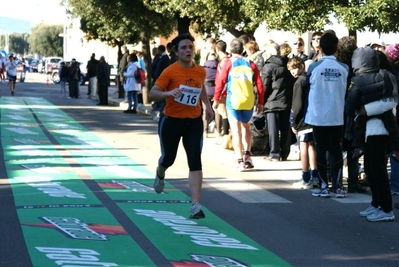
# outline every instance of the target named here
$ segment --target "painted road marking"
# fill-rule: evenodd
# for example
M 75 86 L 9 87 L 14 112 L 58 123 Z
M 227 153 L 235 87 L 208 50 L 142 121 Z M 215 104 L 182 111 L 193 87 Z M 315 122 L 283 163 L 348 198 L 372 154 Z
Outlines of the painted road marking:
M 130 220 L 127 226 L 134 225 L 149 239 L 171 265 L 178 266 L 202 264 L 209 266 L 228 264 L 232 266 L 290 266 L 286 262 L 261 246 L 213 214 L 203 206 L 207 219 L 198 221 L 188 219 L 190 204 L 190 198 L 166 182 L 164 194 L 156 194 L 152 188 L 153 174 L 140 165 L 119 153 L 115 148 L 108 146 L 96 136 L 77 124 L 63 112 L 41 101 L 41 106 L 30 106 L 30 99 L 21 100 L 20 106 L 26 102 L 32 112 L 26 116 L 35 115 L 42 127 L 33 127 L 40 133 L 40 137 L 30 137 L 27 147 L 15 140 L 22 140 L 26 138 L 21 130 L 18 135 L 2 139 L 6 162 L 7 171 L 18 208 L 17 212 L 20 219 L 27 247 L 34 266 L 151 266 L 155 265 L 132 238 L 138 234 L 128 232 L 120 225 L 115 217 L 117 213 L 111 206 L 119 207 L 124 213 Z M 63 128 L 54 130 L 53 120 L 58 120 L 75 126 L 73 130 Z M 34 150 L 45 151 L 52 156 L 46 157 L 25 153 Z M 63 137 L 68 137 L 80 144 L 84 144 L 85 150 L 73 143 Z M 100 143 L 104 145 L 90 149 L 89 142 Z M 19 111 L 7 110 L 5 105 L 1 112 L 10 113 Z M 110 199 L 101 196 L 101 202 L 99 192 L 105 192 Z M 49 112 L 43 112 L 43 108 L 52 109 L 51 116 Z M 47 134 L 41 133 L 43 127 Z M 140 237 L 140 245 L 144 242 Z M 148 254 L 154 253 L 147 249 Z M 49 169 L 57 170 L 52 173 Z M 58 142 L 53 144 L 51 140 Z
M 252 183 L 251 183 L 239 178 L 233 177 L 231 178 L 222 178 L 204 179 L 204 182 L 238 200 L 243 203 L 293 203 L 288 200 L 270 192 Z

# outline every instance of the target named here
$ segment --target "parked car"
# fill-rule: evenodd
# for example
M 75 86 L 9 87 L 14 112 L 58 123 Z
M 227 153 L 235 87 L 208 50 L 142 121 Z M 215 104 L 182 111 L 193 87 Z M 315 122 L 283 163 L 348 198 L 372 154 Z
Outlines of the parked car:
M 60 79 L 58 71 L 59 71 L 60 66 L 61 62 L 65 62 L 67 66 L 68 65 L 70 64 L 70 61 L 61 61 L 56 64 L 56 67 L 53 67 L 52 70 L 52 79 L 54 84 L 56 84 L 60 83 Z M 85 66 L 83 62 L 79 62 L 81 73 L 80 79 L 81 83 L 80 85 L 84 85 L 84 81 L 86 81 L 86 70 Z
M 31 61 L 30 66 L 30 72 L 38 72 L 38 70 L 39 60 L 34 59 L 34 60 Z
M 117 74 L 118 68 L 117 70 L 118 65 L 116 64 L 109 64 L 110 68 L 110 81 L 115 83 L 115 81 Z
M 44 73 L 47 74 L 52 73 L 53 68 L 56 69 L 59 62 L 63 60 L 61 57 L 46 57 L 45 60 L 44 69 Z

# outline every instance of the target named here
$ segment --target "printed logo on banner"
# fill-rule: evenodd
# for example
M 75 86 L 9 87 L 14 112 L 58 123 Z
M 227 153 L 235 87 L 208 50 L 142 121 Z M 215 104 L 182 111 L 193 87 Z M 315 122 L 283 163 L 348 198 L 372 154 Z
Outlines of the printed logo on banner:
M 45 254 L 47 258 L 54 260 L 54 263 L 58 266 L 96 266 L 100 267 L 103 266 L 105 267 L 118 266 L 118 264 L 110 262 L 101 262 L 97 256 L 101 256 L 101 254 L 93 250 L 81 248 L 66 248 L 44 247 L 34 247 L 39 251 Z
M 29 226 L 48 228 L 57 229 L 68 237 L 75 239 L 85 240 L 102 241 L 109 241 L 107 235 L 126 235 L 128 234 L 122 226 L 115 225 L 87 224 L 83 222 L 78 218 L 64 217 L 38 217 L 48 223 L 22 223 L 22 225 Z
M 241 263 L 238 261 L 234 259 L 227 257 L 216 256 L 208 255 L 190 254 L 190 258 L 191 257 L 193 261 L 182 261 L 178 262 L 176 261 L 172 261 L 171 264 L 175 267 L 193 266 L 198 267 L 204 266 L 215 267 L 221 266 L 242 267 L 248 267 L 248 265 Z
M 137 193 L 156 193 L 154 189 L 151 187 L 135 181 L 129 180 L 111 180 L 111 183 L 98 183 L 99 186 L 103 188 L 122 189 L 127 189 Z M 165 192 L 160 193 L 165 195 Z

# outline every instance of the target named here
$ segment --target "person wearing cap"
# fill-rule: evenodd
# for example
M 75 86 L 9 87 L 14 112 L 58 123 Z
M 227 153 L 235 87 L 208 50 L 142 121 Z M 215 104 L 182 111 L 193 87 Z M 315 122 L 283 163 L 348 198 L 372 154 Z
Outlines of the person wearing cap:
M 9 60 L 6 64 L 6 70 L 9 83 L 9 84 L 11 95 L 14 95 L 15 86 L 17 74 L 17 69 L 18 65 L 15 61 L 14 59 L 15 59 L 13 54 L 12 54 L 10 55 L 9 56 Z
M 379 39 L 375 41 L 370 44 L 370 47 L 374 49 L 375 50 L 379 50 L 383 52 L 385 51 L 385 42 L 383 40 Z

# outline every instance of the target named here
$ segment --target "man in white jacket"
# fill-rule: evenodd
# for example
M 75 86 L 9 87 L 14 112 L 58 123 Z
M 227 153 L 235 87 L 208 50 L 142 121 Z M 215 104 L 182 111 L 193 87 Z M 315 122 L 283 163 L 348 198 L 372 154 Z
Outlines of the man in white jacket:
M 305 115 L 305 122 L 313 127 L 314 142 L 316 151 L 317 168 L 319 172 L 319 189 L 312 193 L 313 196 L 326 197 L 330 197 L 330 189 L 328 188 L 327 169 L 327 158 L 326 153 L 329 152 L 329 160 L 332 161 L 331 177 L 333 181 L 332 191 L 335 191 L 337 197 L 341 198 L 347 196 L 342 184 L 342 170 L 343 166 L 342 147 L 344 116 L 345 97 L 347 85 L 347 78 L 349 69 L 346 64 L 338 62 L 333 55 L 337 50 L 338 39 L 334 33 L 327 32 L 322 35 L 320 42 L 320 49 L 323 54 L 322 60 L 312 63 L 309 67 L 307 74 L 306 83 L 310 87 L 309 91 L 308 104 Z

